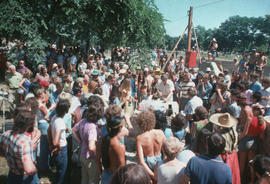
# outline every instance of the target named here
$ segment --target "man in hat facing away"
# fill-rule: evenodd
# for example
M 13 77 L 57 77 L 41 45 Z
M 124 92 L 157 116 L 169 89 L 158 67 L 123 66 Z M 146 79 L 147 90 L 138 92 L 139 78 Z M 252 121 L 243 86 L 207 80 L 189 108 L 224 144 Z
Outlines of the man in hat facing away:
M 238 135 L 236 130 L 236 126 L 238 122 L 238 120 L 234 117 L 228 113 L 215 113 L 210 117 L 209 121 L 213 123 L 214 125 L 214 130 L 219 133 L 220 133 L 223 138 L 224 138 L 226 142 L 225 146 L 224 151 L 221 155 L 222 158 L 225 163 L 231 168 L 232 174 L 232 178 L 233 184 L 240 184 L 240 171 L 239 166 L 238 157 L 237 153 L 238 149 L 237 145 L 238 141 Z

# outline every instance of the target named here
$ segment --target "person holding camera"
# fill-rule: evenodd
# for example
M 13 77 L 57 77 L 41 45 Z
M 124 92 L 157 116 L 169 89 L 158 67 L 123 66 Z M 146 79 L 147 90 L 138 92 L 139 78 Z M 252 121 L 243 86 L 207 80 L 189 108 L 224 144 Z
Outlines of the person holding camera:
M 215 38 L 213 38 L 210 43 L 208 47 L 209 48 L 208 57 L 208 61 L 210 61 L 210 57 L 212 56 L 212 61 L 215 62 L 215 59 L 217 55 L 217 51 L 216 51 L 218 47 L 218 44 Z
M 220 112 L 221 110 L 229 105 L 231 101 L 231 94 L 228 90 L 227 85 L 225 82 L 219 82 L 217 85 L 215 92 L 210 99 L 211 106 L 210 109 L 210 114 L 217 113 L 215 112 Z
M 208 74 L 204 74 L 202 79 L 198 81 L 197 89 L 198 91 L 198 95 L 203 101 L 203 106 L 207 109 L 211 108 L 209 106 L 209 97 L 211 92 L 213 88 L 211 84 L 208 79 L 209 79 L 209 75 Z

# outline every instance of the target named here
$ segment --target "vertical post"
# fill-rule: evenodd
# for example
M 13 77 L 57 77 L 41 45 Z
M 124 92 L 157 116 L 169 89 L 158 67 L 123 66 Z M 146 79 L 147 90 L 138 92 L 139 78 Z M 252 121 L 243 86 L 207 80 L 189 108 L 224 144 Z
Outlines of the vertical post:
M 191 43 L 192 27 L 192 21 L 193 7 L 191 6 L 189 11 L 189 15 L 188 28 L 188 44 L 186 53 L 185 64 L 186 67 L 189 67 L 190 60 L 191 50 Z
M 187 52 L 190 52 L 191 50 L 191 42 L 192 28 L 192 19 L 193 11 L 193 7 L 191 6 L 189 11 L 189 15 L 188 30 L 188 43 Z

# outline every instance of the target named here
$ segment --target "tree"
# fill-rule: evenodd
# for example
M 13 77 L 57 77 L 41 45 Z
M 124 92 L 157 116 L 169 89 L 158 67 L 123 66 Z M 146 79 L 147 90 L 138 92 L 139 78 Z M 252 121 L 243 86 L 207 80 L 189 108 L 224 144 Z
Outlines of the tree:
M 158 11 L 153 0 L 60 0 L 35 1 L 9 0 L 4 0 L 0 2 L 0 16 L 2 23 L 0 26 L 0 31 L 1 35 L 11 41 L 18 40 L 25 45 L 26 51 L 26 58 L 33 63 L 41 62 L 44 55 L 44 48 L 55 42 L 59 45 L 65 44 L 72 45 L 77 45 L 85 42 L 89 46 L 93 40 L 97 40 L 105 49 L 112 46 L 125 45 L 132 46 L 136 48 L 152 48 L 163 43 L 163 37 L 165 32 L 162 15 Z M 13 61 L 16 58 L 9 58 Z

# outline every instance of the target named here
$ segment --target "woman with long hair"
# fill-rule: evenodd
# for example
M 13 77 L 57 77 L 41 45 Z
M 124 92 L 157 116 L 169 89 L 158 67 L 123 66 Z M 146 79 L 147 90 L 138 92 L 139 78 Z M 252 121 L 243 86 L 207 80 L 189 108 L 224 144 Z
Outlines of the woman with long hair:
M 124 112 L 129 114 L 130 116 L 131 117 L 133 113 L 133 106 L 132 102 L 133 98 L 131 95 L 131 82 L 130 78 L 126 78 L 122 81 L 122 85 L 121 83 L 119 90 L 121 95 L 121 101 L 120 99 L 121 106 L 124 110 Z

